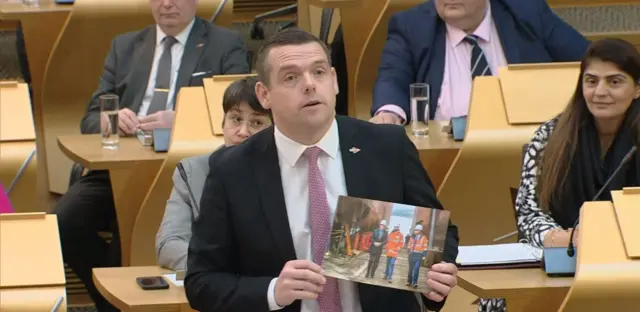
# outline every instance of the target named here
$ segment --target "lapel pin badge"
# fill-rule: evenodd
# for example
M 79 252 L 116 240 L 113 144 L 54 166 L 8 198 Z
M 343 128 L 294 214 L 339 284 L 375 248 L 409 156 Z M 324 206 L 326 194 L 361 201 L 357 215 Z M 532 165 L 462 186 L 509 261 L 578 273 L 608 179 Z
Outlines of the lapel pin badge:
M 360 150 L 359 148 L 353 147 L 350 150 L 349 148 L 349 152 L 351 152 L 353 154 L 357 154 Z
M 202 48 L 204 45 L 204 43 L 198 43 L 196 46 L 196 48 Z

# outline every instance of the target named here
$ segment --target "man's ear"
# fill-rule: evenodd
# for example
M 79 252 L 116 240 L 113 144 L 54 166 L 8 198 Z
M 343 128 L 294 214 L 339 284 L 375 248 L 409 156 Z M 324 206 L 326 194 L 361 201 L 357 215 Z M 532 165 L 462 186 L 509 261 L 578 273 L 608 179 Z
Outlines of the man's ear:
M 270 91 L 268 87 L 262 82 L 260 82 L 260 81 L 256 83 L 255 90 L 256 95 L 263 108 L 267 110 L 271 109 L 271 103 L 269 99 Z

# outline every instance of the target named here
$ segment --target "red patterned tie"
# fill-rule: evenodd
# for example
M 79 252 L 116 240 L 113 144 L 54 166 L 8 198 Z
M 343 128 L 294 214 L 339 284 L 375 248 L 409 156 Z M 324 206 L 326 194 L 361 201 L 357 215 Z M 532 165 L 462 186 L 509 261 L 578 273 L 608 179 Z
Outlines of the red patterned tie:
M 317 265 L 322 265 L 324 254 L 327 250 L 331 233 L 330 213 L 323 176 L 318 166 L 318 157 L 321 151 L 319 147 L 308 147 L 304 154 L 308 160 L 309 165 L 308 170 L 309 198 L 310 208 L 312 251 L 312 259 Z M 327 276 L 323 291 L 317 298 L 320 308 L 320 312 L 341 312 L 341 307 L 340 298 L 337 280 Z

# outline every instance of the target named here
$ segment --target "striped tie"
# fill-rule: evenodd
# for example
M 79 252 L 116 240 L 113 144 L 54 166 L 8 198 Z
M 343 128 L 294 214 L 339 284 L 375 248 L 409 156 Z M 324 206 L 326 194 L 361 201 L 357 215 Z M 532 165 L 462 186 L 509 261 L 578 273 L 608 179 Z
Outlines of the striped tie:
M 488 76 L 492 75 L 492 73 L 486 58 L 483 50 L 479 45 L 477 36 L 473 35 L 467 35 L 464 40 L 472 46 L 471 65 L 471 75 L 472 79 L 478 76 Z

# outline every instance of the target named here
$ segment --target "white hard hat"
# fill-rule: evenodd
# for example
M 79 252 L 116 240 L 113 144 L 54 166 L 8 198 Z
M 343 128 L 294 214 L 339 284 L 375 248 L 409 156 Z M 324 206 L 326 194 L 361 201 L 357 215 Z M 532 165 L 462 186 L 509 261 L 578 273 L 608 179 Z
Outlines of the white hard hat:
M 419 224 L 413 229 L 416 230 L 421 231 L 423 228 L 421 224 Z
M 386 226 L 386 220 L 381 220 L 380 223 L 380 225 L 382 225 Z

